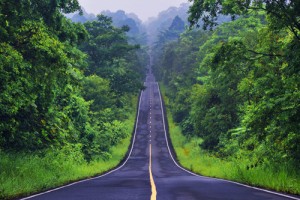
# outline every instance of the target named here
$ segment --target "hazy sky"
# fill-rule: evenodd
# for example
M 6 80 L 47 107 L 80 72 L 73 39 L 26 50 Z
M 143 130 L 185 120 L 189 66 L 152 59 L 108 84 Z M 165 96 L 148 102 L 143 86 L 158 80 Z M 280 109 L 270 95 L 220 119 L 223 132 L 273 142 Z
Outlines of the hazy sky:
M 186 3 L 189 1 L 187 0 L 77 0 L 79 1 L 81 6 L 89 13 L 99 14 L 101 11 L 106 10 L 115 11 L 119 10 L 123 10 L 127 13 L 131 13 L 132 12 L 138 15 L 141 20 L 145 21 L 150 17 L 157 16 L 158 13 L 172 6 L 178 6 L 182 3 Z

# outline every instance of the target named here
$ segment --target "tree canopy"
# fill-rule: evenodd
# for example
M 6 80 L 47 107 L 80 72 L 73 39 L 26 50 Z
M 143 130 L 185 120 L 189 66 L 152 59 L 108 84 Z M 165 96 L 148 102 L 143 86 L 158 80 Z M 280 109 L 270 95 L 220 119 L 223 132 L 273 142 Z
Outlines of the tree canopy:
M 300 45 L 298 35 L 298 3 L 294 1 L 226 1 L 194 1 L 190 9 L 190 22 L 194 25 L 204 23 L 204 28 L 211 28 L 211 32 L 195 29 L 181 35 L 179 40 L 164 44 L 162 54 L 156 63 L 155 72 L 167 87 L 167 94 L 170 100 L 170 105 L 174 119 L 181 127 L 186 137 L 199 137 L 203 139 L 202 148 L 223 159 L 232 159 L 237 158 L 246 159 L 249 165 L 275 166 L 277 162 L 285 162 L 295 167 L 299 167 L 299 112 L 299 49 Z M 218 25 L 215 23 L 219 14 L 231 14 L 235 20 Z
M 269 16 L 269 21 L 271 26 L 275 29 L 280 29 L 284 27 L 288 28 L 299 40 L 300 23 L 299 19 L 300 13 L 300 1 L 274 0 L 254 0 L 256 1 L 244 0 L 237 1 L 231 0 L 189 0 L 193 3 L 189 10 L 189 21 L 191 24 L 191 26 L 197 25 L 201 19 L 204 23 L 204 28 L 213 27 L 217 25 L 216 21 L 218 15 L 222 14 L 227 15 L 231 15 L 233 20 L 237 17 L 242 15 L 246 15 L 254 12 L 263 11 Z
M 96 21 L 84 24 L 74 23 L 62 14 L 67 13 L 72 13 L 81 9 L 77 0 L 68 0 L 62 1 L 50 0 L 34 1 L 0 1 L 0 131 L 0 150 L 22 152 L 37 152 L 52 148 L 61 148 L 65 146 L 80 148 L 86 160 L 90 161 L 96 157 L 106 157 L 109 153 L 111 147 L 127 136 L 123 122 L 127 117 L 127 111 L 131 106 L 131 96 L 136 95 L 141 87 L 142 67 L 145 63 L 139 63 L 137 56 L 139 45 L 129 45 L 126 33 L 130 29 L 125 26 L 121 28 L 114 27 L 110 18 L 100 15 Z

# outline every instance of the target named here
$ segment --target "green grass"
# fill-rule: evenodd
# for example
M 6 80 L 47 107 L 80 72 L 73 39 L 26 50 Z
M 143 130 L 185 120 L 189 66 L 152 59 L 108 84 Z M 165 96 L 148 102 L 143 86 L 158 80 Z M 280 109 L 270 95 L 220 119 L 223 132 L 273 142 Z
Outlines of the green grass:
M 123 142 L 111 148 L 111 158 L 107 160 L 99 160 L 88 163 L 83 159 L 83 156 L 80 151 L 80 147 L 72 146 L 67 146 L 60 150 L 54 150 L 46 152 L 45 155 L 23 154 L 24 155 L 9 153 L 11 154 L 4 153 L 0 151 L 0 199 L 10 199 L 18 197 L 25 196 L 52 188 L 54 188 L 68 183 L 102 174 L 116 167 L 124 158 L 131 142 L 131 136 L 121 141 Z M 129 118 L 125 123 L 127 124 L 127 130 L 132 133 L 134 126 L 136 112 L 132 112 Z M 135 99 L 135 104 L 138 102 Z
M 247 169 L 247 159 L 234 159 L 232 158 L 225 160 L 216 157 L 202 150 L 199 145 L 203 140 L 200 138 L 191 138 L 189 139 L 183 135 L 180 127 L 174 123 L 170 111 L 167 106 L 167 113 L 170 136 L 177 158 L 181 166 L 195 173 L 206 176 L 225 179 L 234 181 L 254 186 L 291 194 L 300 194 L 300 179 L 299 170 L 293 168 L 287 163 L 281 163 L 270 165 L 258 166 L 253 168 Z M 166 106 L 169 101 L 165 95 L 165 87 L 161 87 Z

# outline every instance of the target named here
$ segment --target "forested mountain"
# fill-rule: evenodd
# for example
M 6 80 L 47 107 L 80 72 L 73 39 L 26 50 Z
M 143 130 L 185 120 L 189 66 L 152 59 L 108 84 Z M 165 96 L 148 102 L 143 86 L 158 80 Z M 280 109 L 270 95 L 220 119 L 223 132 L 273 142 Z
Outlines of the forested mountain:
M 188 13 L 190 5 L 189 3 L 184 3 L 177 7 L 171 7 L 164 11 L 160 12 L 158 16 L 157 17 L 153 17 L 146 21 L 145 24 L 147 28 L 149 40 L 149 44 L 152 45 L 158 41 L 159 40 L 158 38 L 161 33 L 169 29 L 175 17 L 179 17 L 184 23 L 184 24 L 187 28 L 189 26 L 188 17 Z M 220 24 L 224 22 L 226 22 L 231 21 L 231 17 L 226 15 L 220 15 L 216 17 L 216 22 Z M 203 22 L 201 21 L 200 20 L 199 25 L 201 27 L 203 26 Z
M 81 12 L 78 12 L 80 11 L 74 13 L 68 14 L 65 15 L 73 21 L 73 22 L 77 22 L 84 23 L 88 21 L 91 21 L 96 20 L 96 16 L 94 14 L 90 14 L 86 12 L 84 8 L 81 7 Z
M 106 16 L 111 17 L 115 26 L 120 27 L 127 25 L 131 28 L 130 29 L 129 33 L 133 34 L 137 34 L 140 32 L 142 32 L 142 23 L 140 19 L 134 14 L 128 14 L 124 12 L 126 11 L 120 10 L 119 10 L 115 12 L 108 11 L 104 11 L 100 13 Z
M 300 6 L 297 2 L 277 1 L 256 1 L 257 4 L 240 4 L 232 2 L 226 4 L 222 1 L 215 7 L 209 3 L 202 3 L 202 1 L 194 1 L 189 11 L 189 20 L 192 25 L 201 25 L 213 31 L 193 30 L 182 34 L 179 39 L 163 44 L 162 53 L 154 65 L 156 76 L 167 87 L 166 92 L 170 102 L 169 106 L 175 121 L 182 128 L 182 132 L 186 138 L 202 138 L 201 149 L 212 156 L 235 163 L 239 163 L 240 176 L 256 170 L 260 170 L 267 174 L 283 173 L 288 177 L 293 189 L 283 188 L 291 192 L 296 192 L 299 181 L 300 145 L 300 117 L 299 87 L 300 79 L 299 68 L 300 64 L 299 13 Z M 232 15 L 233 19 L 239 16 L 237 20 L 219 25 L 216 19 L 218 13 Z M 250 181 L 244 175 L 240 180 Z
M 147 43 L 147 38 L 145 26 L 143 25 L 141 20 L 138 17 L 138 16 L 133 13 L 125 13 L 125 11 L 121 10 L 114 12 L 107 10 L 108 11 L 103 11 L 98 13 L 109 17 L 112 18 L 112 24 L 117 27 L 121 29 L 124 25 L 129 27 L 129 31 L 126 32 L 127 36 L 129 36 L 129 42 L 135 44 L 139 44 L 146 45 Z M 72 15 L 65 15 L 68 17 L 74 22 L 77 22 L 84 23 L 88 21 L 93 21 L 97 19 L 97 18 L 94 14 L 90 14 L 85 11 L 83 7 L 81 12 L 77 12 Z
M 149 43 L 152 44 L 156 42 L 158 37 L 161 32 L 167 30 L 171 25 L 175 17 L 177 16 L 182 20 L 183 20 L 185 25 L 187 25 L 188 12 L 189 4 L 181 4 L 181 6 L 177 8 L 178 7 L 171 7 L 168 9 L 159 13 L 158 17 L 150 18 L 146 23 L 147 29 L 149 37 Z
M 130 38 L 130 42 L 137 44 L 147 45 L 147 39 L 146 30 L 144 24 L 142 24 L 142 22 L 138 17 L 138 16 L 133 13 L 125 13 L 124 11 L 120 10 L 115 12 L 105 11 L 104 11 L 100 13 L 104 15 L 112 18 L 113 22 L 113 25 L 117 27 L 128 26 L 130 29 L 127 34 Z

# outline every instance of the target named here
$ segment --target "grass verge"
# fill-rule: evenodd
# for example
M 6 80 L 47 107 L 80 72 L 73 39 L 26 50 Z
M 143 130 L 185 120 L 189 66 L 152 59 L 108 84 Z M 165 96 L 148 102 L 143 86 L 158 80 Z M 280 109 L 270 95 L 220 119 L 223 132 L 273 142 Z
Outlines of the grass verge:
M 0 199 L 12 199 L 18 197 L 27 196 L 35 193 L 64 185 L 72 182 L 102 174 L 118 166 L 127 154 L 131 141 L 131 137 L 126 137 L 121 143 L 111 148 L 111 157 L 107 160 L 99 160 L 88 163 L 83 159 L 79 146 L 67 146 L 61 150 L 47 151 L 44 155 L 26 154 L 8 154 L 0 151 Z M 136 114 L 136 112 L 132 112 L 126 121 L 127 129 L 129 133 L 133 132 Z M 137 105 L 137 100 L 135 100 L 134 105 Z
M 249 169 L 247 160 L 242 158 L 238 159 L 234 158 L 222 159 L 216 157 L 202 150 L 199 145 L 201 144 L 202 140 L 201 138 L 188 138 L 183 135 L 180 127 L 174 123 L 170 110 L 168 106 L 169 101 L 165 94 L 165 88 L 161 86 L 162 93 L 166 107 L 170 138 L 179 164 L 185 168 L 195 173 L 206 176 L 230 180 L 254 186 L 286 193 L 295 194 L 300 195 L 300 177 L 298 169 L 294 169 L 287 163 L 279 163 L 275 165 L 267 165 L 259 166 Z

